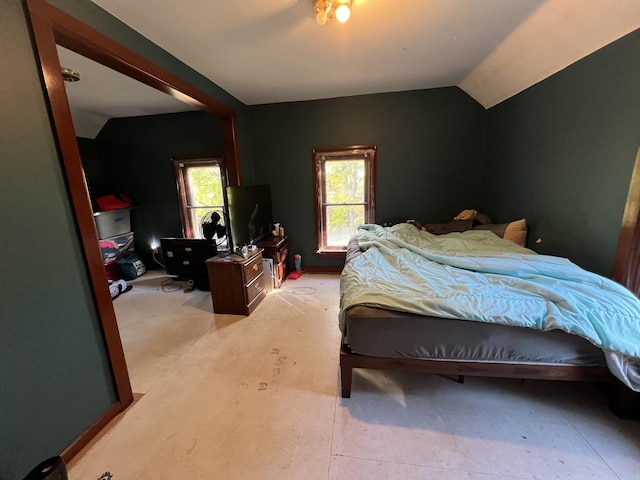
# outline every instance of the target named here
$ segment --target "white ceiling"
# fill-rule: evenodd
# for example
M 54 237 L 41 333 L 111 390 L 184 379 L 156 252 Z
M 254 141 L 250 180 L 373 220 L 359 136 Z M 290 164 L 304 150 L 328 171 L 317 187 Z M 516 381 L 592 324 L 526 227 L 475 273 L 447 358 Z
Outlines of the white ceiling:
M 69 83 L 65 81 L 65 88 L 77 136 L 85 138 L 95 138 L 109 118 L 118 118 L 188 111 L 196 109 L 168 95 L 78 54 L 58 45 L 57 50 L 61 66 L 73 69 L 80 73 L 80 81 Z
M 98 5 L 248 105 L 317 99 L 450 86 L 458 86 L 488 109 L 605 45 L 640 27 L 640 0 L 353 0 L 351 19 L 343 25 L 333 20 L 321 27 L 315 21 L 311 0 L 92 0 Z M 136 103 L 146 95 L 137 91 L 132 98 L 124 97 L 125 86 L 115 85 L 103 71 L 99 91 L 104 93 L 107 105 L 119 107 L 107 113 L 97 104 L 82 106 L 85 110 L 108 116 L 129 116 L 149 113 L 149 105 L 141 107 Z M 68 89 L 98 91 L 90 82 L 92 68 L 84 65 L 83 80 L 69 85 Z M 76 65 L 64 65 L 79 70 Z

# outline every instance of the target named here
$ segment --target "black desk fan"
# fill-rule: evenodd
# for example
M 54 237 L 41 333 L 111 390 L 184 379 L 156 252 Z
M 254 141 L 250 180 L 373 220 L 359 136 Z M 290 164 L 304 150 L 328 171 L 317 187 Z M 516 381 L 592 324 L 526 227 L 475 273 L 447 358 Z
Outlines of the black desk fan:
M 201 221 L 201 231 L 204 239 L 212 243 L 216 248 L 217 253 L 217 247 L 223 243 L 227 234 L 227 227 L 221 222 L 222 218 L 218 212 L 214 210 L 211 210 L 204 215 Z M 214 240 L 215 237 L 218 241 Z

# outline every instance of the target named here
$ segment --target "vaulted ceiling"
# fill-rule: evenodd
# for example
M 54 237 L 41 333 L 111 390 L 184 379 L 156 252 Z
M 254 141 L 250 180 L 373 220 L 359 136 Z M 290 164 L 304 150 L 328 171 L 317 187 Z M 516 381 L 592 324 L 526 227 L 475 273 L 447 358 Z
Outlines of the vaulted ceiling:
M 98 5 L 248 105 L 317 99 L 450 86 L 458 86 L 488 109 L 560 70 L 607 44 L 640 27 L 640 0 L 353 0 L 351 19 L 343 25 L 332 19 L 323 26 L 316 24 L 311 0 L 192 0 L 170 1 L 146 0 L 126 1 L 92 0 Z M 132 97 L 127 96 L 121 84 L 116 88 L 106 72 L 95 73 L 85 64 L 82 81 L 72 84 L 77 97 L 88 98 L 88 94 L 77 94 L 78 90 L 98 91 L 122 106 L 121 116 L 139 115 L 141 110 L 136 102 L 145 96 L 138 92 Z M 102 115 L 97 106 L 86 105 L 84 109 Z M 99 82 L 99 89 L 90 82 Z

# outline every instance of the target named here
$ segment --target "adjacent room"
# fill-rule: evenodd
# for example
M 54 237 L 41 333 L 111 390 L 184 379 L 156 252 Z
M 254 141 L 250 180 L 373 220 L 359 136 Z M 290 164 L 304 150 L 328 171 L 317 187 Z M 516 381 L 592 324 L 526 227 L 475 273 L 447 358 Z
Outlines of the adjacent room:
M 460 371 L 460 366 L 403 362 L 405 343 L 417 330 L 379 336 L 390 354 L 373 348 L 364 362 L 355 350 L 356 317 L 345 314 L 349 286 L 374 276 L 353 267 L 378 238 L 458 235 L 505 243 L 514 224 L 525 227 L 512 252 L 568 259 L 586 284 L 598 278 L 626 287 L 620 298 L 633 304 L 640 289 L 638 241 L 640 210 L 640 4 L 632 0 L 451 1 L 301 0 L 194 1 L 26 0 L 4 3 L 1 8 L 0 141 L 6 153 L 2 178 L 5 260 L 0 411 L 0 478 L 20 479 L 45 458 L 61 460 L 71 479 L 170 478 L 426 478 L 459 479 L 634 478 L 640 476 L 638 419 L 617 416 L 623 406 L 637 413 L 636 355 L 605 360 L 600 349 L 580 338 L 580 365 L 566 369 Z M 368 301 L 383 321 L 408 322 L 398 306 Z M 608 389 L 613 375 L 631 378 L 622 390 Z M 531 337 L 518 341 L 548 353 L 550 346 Z

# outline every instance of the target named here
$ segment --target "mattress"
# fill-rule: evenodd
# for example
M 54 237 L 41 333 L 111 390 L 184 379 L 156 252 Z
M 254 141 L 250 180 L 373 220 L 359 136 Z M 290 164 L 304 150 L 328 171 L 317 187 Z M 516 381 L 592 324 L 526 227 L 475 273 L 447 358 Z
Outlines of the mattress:
M 545 331 L 458 319 L 448 319 L 414 314 L 361 305 L 346 310 L 344 327 L 345 341 L 353 353 L 370 356 L 446 360 L 521 363 L 547 365 L 571 365 L 606 366 L 604 352 L 586 339 L 557 330 Z M 358 246 L 357 238 L 353 236 L 348 245 L 346 263 L 363 253 Z
M 370 356 L 465 361 L 521 363 L 547 365 L 572 365 L 605 366 L 606 362 L 602 351 L 585 339 L 557 330 L 544 332 L 532 329 L 456 319 L 447 319 L 394 311 L 365 306 L 354 306 L 345 313 L 345 341 L 353 353 Z

